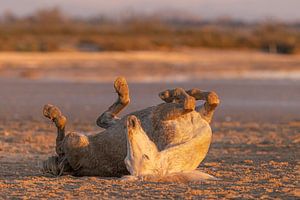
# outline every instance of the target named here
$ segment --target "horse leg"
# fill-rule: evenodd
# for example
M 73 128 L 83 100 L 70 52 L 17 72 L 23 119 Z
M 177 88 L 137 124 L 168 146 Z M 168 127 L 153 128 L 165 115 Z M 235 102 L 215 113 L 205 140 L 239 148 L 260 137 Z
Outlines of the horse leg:
M 115 80 L 114 85 L 114 87 L 117 94 L 118 94 L 118 98 L 115 103 L 112 104 L 104 113 L 99 116 L 96 122 L 99 127 L 107 129 L 108 128 L 116 123 L 119 119 L 117 116 L 117 114 L 121 112 L 129 103 L 130 102 L 129 91 L 128 85 L 125 78 L 123 77 L 119 77 Z
M 67 120 L 66 118 L 61 112 L 58 108 L 50 104 L 48 104 L 44 106 L 43 111 L 43 115 L 53 121 L 57 129 L 56 146 L 56 150 L 57 156 L 52 156 L 47 159 L 49 160 L 44 161 L 43 164 L 43 172 L 49 173 L 55 175 L 61 175 L 63 172 L 68 170 L 68 164 L 66 159 L 65 158 L 63 148 L 63 143 L 65 136 L 65 127 Z
M 194 88 L 195 89 L 188 90 L 187 93 L 191 96 L 195 98 L 197 100 L 203 100 L 205 101 L 204 105 L 203 105 L 196 107 L 196 109 L 207 122 L 210 123 L 213 117 L 214 112 L 216 108 L 220 103 L 220 100 L 217 94 L 213 91 L 204 91 Z
M 167 103 L 162 105 L 163 106 L 159 106 L 157 112 L 160 112 L 159 117 L 160 115 L 161 120 L 171 120 L 176 118 L 195 109 L 195 99 L 189 95 L 188 94 L 184 89 L 180 88 L 174 88 L 176 89 L 167 90 L 160 93 L 159 92 L 159 97 Z

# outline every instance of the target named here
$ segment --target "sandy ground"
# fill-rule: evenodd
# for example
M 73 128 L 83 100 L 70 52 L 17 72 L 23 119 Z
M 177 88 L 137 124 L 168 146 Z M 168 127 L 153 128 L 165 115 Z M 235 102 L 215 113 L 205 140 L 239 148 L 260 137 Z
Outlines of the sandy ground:
M 190 183 L 122 182 L 116 178 L 107 179 L 99 177 L 74 177 L 70 176 L 54 177 L 44 175 L 40 172 L 38 167 L 41 161 L 54 154 L 55 129 L 51 123 L 42 117 L 41 109 L 44 103 L 52 103 L 60 106 L 69 120 L 68 129 L 92 134 L 102 130 L 95 125 L 95 118 L 108 106 L 114 101 L 115 97 L 111 83 L 86 83 L 38 81 L 1 78 L 0 83 L 1 98 L 0 104 L 0 198 L 26 199 L 31 198 L 88 199 L 188 199 L 257 198 L 300 199 L 299 185 L 300 129 L 300 81 L 283 79 L 279 80 L 209 80 L 174 83 L 139 83 L 129 82 L 132 95 L 132 103 L 124 113 L 159 103 L 158 92 L 169 87 L 180 86 L 186 88 L 195 87 L 217 91 L 221 98 L 222 103 L 215 116 L 215 120 L 212 124 L 213 132 L 213 143 L 206 158 L 198 168 L 221 179 L 217 181 Z
M 90 81 L 105 82 L 114 80 L 115 77 L 121 74 L 129 80 L 137 82 L 170 81 L 187 81 L 203 79 L 236 78 L 279 78 L 300 79 L 300 55 L 278 55 L 259 52 L 240 51 L 203 50 L 186 50 L 163 52 L 154 51 L 126 52 L 112 52 L 90 53 L 69 52 L 55 53 L 13 53 L 15 52 L 0 53 L 0 76 L 9 78 L 14 77 L 21 77 L 30 79 L 49 80 L 65 80 Z

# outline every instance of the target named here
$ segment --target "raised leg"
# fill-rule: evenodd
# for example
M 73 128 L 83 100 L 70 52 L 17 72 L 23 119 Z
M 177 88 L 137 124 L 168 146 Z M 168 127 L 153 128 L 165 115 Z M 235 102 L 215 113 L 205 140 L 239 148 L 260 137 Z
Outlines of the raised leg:
M 62 145 L 63 140 L 65 136 L 65 126 L 67 121 L 65 116 L 63 116 L 60 110 L 56 107 L 50 104 L 46 104 L 44 107 L 43 112 L 44 116 L 48 118 L 54 122 L 56 127 L 57 127 L 57 131 L 56 146 L 56 152 L 58 156 L 61 156 L 63 154 Z
M 44 161 L 43 164 L 43 172 L 48 173 L 55 175 L 61 175 L 63 172 L 68 170 L 69 166 L 66 159 L 65 158 L 63 148 L 63 141 L 65 137 L 65 133 L 66 117 L 62 115 L 61 111 L 56 107 L 50 104 L 48 104 L 44 106 L 43 112 L 44 116 L 52 120 L 57 128 L 56 146 L 56 150 L 57 156 L 53 156 L 48 158 L 48 160 Z
M 118 94 L 118 98 L 116 102 L 109 107 L 107 111 L 106 111 L 102 114 L 98 118 L 96 122 L 98 126 L 104 128 L 108 128 L 116 123 L 119 119 L 117 116 L 117 114 L 121 112 L 129 103 L 130 102 L 129 91 L 128 85 L 124 77 L 119 77 L 115 80 L 114 85 L 114 87 L 117 94 Z
M 186 96 L 193 97 L 192 99 L 197 100 L 201 100 L 205 101 L 204 105 L 203 105 L 196 107 L 196 109 L 207 122 L 210 123 L 212 119 L 215 110 L 218 105 L 219 105 L 220 101 L 216 93 L 212 91 L 202 91 L 195 88 L 184 92 L 186 93 L 182 97 Z M 178 89 L 182 90 L 184 89 L 177 88 L 175 89 L 167 90 L 160 93 L 159 96 L 162 100 L 168 103 L 174 102 L 178 102 Z
M 167 90 L 160 93 L 159 92 L 159 97 L 166 102 L 171 104 L 166 104 L 159 109 L 158 111 L 160 114 L 161 120 L 169 120 L 174 119 L 186 113 L 194 110 L 196 105 L 195 100 L 194 98 L 187 94 L 185 90 L 181 88 L 174 88 L 176 89 Z
M 196 109 L 207 122 L 210 123 L 212 119 L 214 112 L 216 108 L 220 103 L 220 101 L 218 95 L 213 91 L 203 91 L 193 88 L 195 89 L 188 90 L 187 92 L 189 95 L 193 97 L 197 100 L 203 100 L 205 101 L 204 105 L 198 106 Z

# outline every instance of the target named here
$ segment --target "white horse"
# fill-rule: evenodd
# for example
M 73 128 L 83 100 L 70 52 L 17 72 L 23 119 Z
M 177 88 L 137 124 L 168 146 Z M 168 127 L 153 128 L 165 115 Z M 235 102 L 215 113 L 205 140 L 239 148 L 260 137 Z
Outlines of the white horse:
M 162 180 L 172 180 L 174 179 L 192 181 L 208 179 L 215 178 L 196 169 L 201 162 L 205 157 L 207 153 L 211 142 L 212 132 L 209 124 L 211 120 L 215 109 L 219 103 L 219 99 L 215 92 L 204 92 L 198 89 L 193 89 L 186 91 L 181 88 L 163 91 L 159 95 L 165 103 L 150 107 L 130 114 L 122 118 L 118 118 L 117 114 L 130 103 L 128 84 L 124 78 L 120 77 L 115 80 L 114 86 L 118 96 L 118 100 L 105 112 L 97 119 L 98 126 L 107 129 L 97 134 L 87 136 L 72 132 L 65 136 L 65 129 L 66 119 L 57 107 L 49 104 L 45 105 L 43 112 L 46 117 L 52 119 L 57 128 L 56 151 L 57 155 L 49 158 L 43 164 L 43 171 L 54 175 L 71 174 L 77 176 L 117 176 L 127 180 L 136 178 Z M 196 107 L 195 100 L 205 100 L 203 105 Z

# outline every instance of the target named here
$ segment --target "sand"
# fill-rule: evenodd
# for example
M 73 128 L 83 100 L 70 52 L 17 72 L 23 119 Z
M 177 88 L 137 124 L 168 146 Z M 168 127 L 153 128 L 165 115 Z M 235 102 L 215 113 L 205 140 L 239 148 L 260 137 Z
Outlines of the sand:
M 201 50 L 155 51 L 141 51 L 86 53 L 78 52 L 26 53 L 5 52 L 0 54 L 0 76 L 9 78 L 18 77 L 36 80 L 72 80 L 88 82 L 110 82 L 114 80 L 116 76 L 121 75 L 125 76 L 129 81 L 140 82 L 150 82 L 157 81 L 159 82 L 190 81 L 202 79 L 209 79 L 254 78 L 277 78 L 300 79 L 300 55 L 283 55 L 269 54 L 255 51 L 233 50 L 229 51 L 200 49 Z
M 0 137 L 1 141 L 0 166 L 0 186 L 1 190 L 0 197 L 5 198 L 17 197 L 22 198 L 28 197 L 33 198 L 104 198 L 108 199 L 113 198 L 165 198 L 169 199 L 176 198 L 259 198 L 294 198 L 299 197 L 299 175 L 296 171 L 299 166 L 299 152 L 299 136 L 300 122 L 276 125 L 268 123 L 252 123 L 242 124 L 234 122 L 215 123 L 213 143 L 205 161 L 200 165 L 200 169 L 223 180 L 200 183 L 192 183 L 188 184 L 180 183 L 130 182 L 125 183 L 115 178 L 107 179 L 99 177 L 79 177 L 65 176 L 57 178 L 43 175 L 39 172 L 38 163 L 53 152 L 55 135 L 52 127 L 44 123 L 24 121 L 26 122 L 10 122 L 1 125 L 2 129 Z M 82 124 L 74 126 L 77 130 L 86 131 L 96 131 L 95 127 L 89 125 Z
M 39 165 L 41 161 L 54 154 L 54 144 L 56 135 L 54 125 L 42 117 L 41 109 L 44 103 L 53 103 L 59 105 L 69 119 L 67 130 L 74 130 L 89 134 L 101 131 L 95 124 L 95 119 L 115 98 L 111 83 L 83 83 L 54 81 L 44 81 L 1 78 L 0 83 L 1 96 L 0 101 L 0 198 L 25 199 L 31 198 L 80 199 L 183 199 L 259 198 L 300 199 L 299 183 L 300 114 L 300 82 L 296 80 L 238 80 L 200 80 L 191 82 L 169 83 L 139 83 L 129 82 L 132 95 L 132 100 L 131 104 L 124 114 L 137 109 L 159 103 L 158 92 L 169 87 L 180 86 L 185 88 L 198 87 L 217 91 L 220 95 L 222 102 L 220 107 L 217 111 L 212 125 L 213 131 L 213 140 L 212 145 L 206 158 L 199 167 L 200 169 L 221 179 L 222 180 L 193 183 L 169 183 L 136 181 L 136 182 L 123 182 L 115 178 L 89 177 L 74 177 L 70 176 L 54 177 L 42 174 L 39 170 Z

